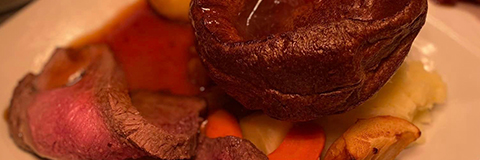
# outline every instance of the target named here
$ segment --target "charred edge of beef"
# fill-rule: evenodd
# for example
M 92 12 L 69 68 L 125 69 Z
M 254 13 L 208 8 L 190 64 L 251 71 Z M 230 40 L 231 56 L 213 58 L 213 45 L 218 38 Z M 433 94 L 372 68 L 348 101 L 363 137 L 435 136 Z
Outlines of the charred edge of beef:
M 139 91 L 131 93 L 131 95 L 133 104 L 143 118 L 150 124 L 158 128 L 154 133 L 153 131 L 151 137 L 159 137 L 154 147 L 164 147 L 158 149 L 156 153 L 152 153 L 152 155 L 157 155 L 164 154 L 170 157 L 177 157 L 183 159 L 191 157 L 186 156 L 180 157 L 176 155 L 183 155 L 187 152 L 189 156 L 194 156 L 197 143 L 197 135 L 200 124 L 203 119 L 199 117 L 199 113 L 205 110 L 206 102 L 201 98 L 186 96 L 173 96 L 160 93 L 145 91 Z M 174 148 L 164 146 L 174 146 Z
M 197 151 L 197 156 L 194 158 L 197 160 L 266 160 L 268 159 L 266 155 L 255 147 L 250 141 L 243 139 L 231 136 L 216 138 L 214 139 L 203 137 L 200 139 Z

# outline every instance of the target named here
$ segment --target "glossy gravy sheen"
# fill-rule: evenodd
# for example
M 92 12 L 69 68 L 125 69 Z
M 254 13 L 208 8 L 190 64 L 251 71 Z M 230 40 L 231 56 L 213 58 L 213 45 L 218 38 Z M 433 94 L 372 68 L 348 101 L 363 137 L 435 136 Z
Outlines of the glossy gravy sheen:
M 247 40 L 262 39 L 270 35 L 287 31 L 292 29 L 290 23 L 293 23 L 293 19 L 295 16 L 295 10 L 309 3 L 314 0 L 247 0 L 244 8 L 239 14 L 239 18 L 237 21 L 236 27 L 242 37 Z

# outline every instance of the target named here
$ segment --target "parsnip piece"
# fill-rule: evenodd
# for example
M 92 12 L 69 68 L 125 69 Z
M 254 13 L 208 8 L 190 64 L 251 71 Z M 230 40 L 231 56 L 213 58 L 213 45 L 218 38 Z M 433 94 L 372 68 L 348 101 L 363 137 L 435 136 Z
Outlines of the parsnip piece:
M 256 147 L 267 155 L 273 152 L 283 141 L 288 132 L 293 124 L 289 122 L 281 121 L 272 118 L 262 113 L 256 113 L 243 118 L 240 121 L 240 125 L 244 139 L 246 139 L 253 143 Z
M 353 159 L 358 160 L 392 160 L 406 147 L 420 137 L 421 132 L 415 125 L 403 119 L 389 116 L 380 116 L 371 118 L 359 120 L 356 124 L 351 127 L 339 138 L 331 145 L 325 156 L 325 160 L 349 160 Z
M 187 22 L 189 21 L 189 12 L 190 4 L 191 0 L 149 0 L 149 2 L 154 9 L 160 14 L 168 18 L 173 20 L 177 20 Z

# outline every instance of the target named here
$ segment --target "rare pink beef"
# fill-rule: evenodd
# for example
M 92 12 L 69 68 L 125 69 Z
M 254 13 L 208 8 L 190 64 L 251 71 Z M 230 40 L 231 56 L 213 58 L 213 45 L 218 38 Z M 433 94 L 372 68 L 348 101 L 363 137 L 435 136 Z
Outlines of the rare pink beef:
M 142 103 L 143 109 L 151 112 L 140 112 L 132 104 L 123 73 L 117 65 L 110 50 L 105 45 L 96 45 L 77 50 L 67 49 L 58 49 L 39 75 L 27 74 L 19 84 L 15 90 L 9 111 L 8 119 L 10 133 L 16 144 L 25 150 L 33 152 L 42 157 L 56 159 L 134 159 L 147 156 L 165 159 L 182 159 L 191 158 L 195 153 L 198 126 L 201 119 L 198 114 L 205 106 L 205 102 L 199 98 L 185 97 L 175 98 L 167 104 L 162 103 L 166 96 L 150 96 L 158 99 L 151 103 Z M 163 116 L 148 116 L 163 108 L 176 108 L 173 118 L 154 118 Z M 158 124 L 172 125 L 181 123 L 189 127 L 173 132 L 168 128 Z M 142 97 L 136 97 L 137 101 L 142 102 Z M 178 107 L 179 103 L 185 106 Z M 146 119 L 142 116 L 150 118 Z

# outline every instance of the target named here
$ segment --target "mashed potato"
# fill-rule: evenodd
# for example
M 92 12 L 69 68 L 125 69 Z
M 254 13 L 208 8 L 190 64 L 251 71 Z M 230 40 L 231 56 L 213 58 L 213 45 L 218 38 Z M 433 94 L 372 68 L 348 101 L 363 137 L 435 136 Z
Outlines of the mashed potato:
M 423 126 L 431 122 L 430 112 L 433 108 L 435 104 L 440 104 L 444 102 L 446 98 L 446 86 L 439 75 L 435 72 L 429 72 L 425 70 L 423 65 L 421 62 L 413 61 L 406 61 L 399 69 L 396 73 L 381 90 L 364 104 L 349 112 L 343 114 L 330 116 L 317 120 L 324 128 L 327 133 L 327 148 L 340 135 L 359 118 L 365 118 L 383 115 L 389 115 L 405 119 L 413 123 L 422 130 Z M 416 143 L 423 143 L 425 139 L 423 135 Z
M 414 123 L 418 127 L 422 130 L 423 125 L 431 123 L 431 116 L 430 112 L 433 108 L 435 104 L 443 104 L 446 98 L 446 86 L 439 75 L 435 72 L 429 72 L 425 70 L 423 64 L 417 61 L 415 62 L 408 62 L 403 65 L 392 79 L 374 97 L 359 108 L 356 113 L 360 116 L 365 117 L 381 115 L 390 115 L 402 118 Z M 423 143 L 426 138 L 422 137 L 416 143 Z
M 422 62 L 408 62 L 401 66 L 401 67 L 391 80 L 373 97 L 364 104 L 351 112 L 350 116 L 362 118 L 383 115 L 389 115 L 399 117 L 407 120 L 411 122 L 416 122 L 417 120 L 423 123 L 430 123 L 431 120 L 428 112 L 433 108 L 434 104 L 439 104 L 444 102 L 446 98 L 446 87 L 440 76 L 434 72 L 429 72 L 424 69 Z

